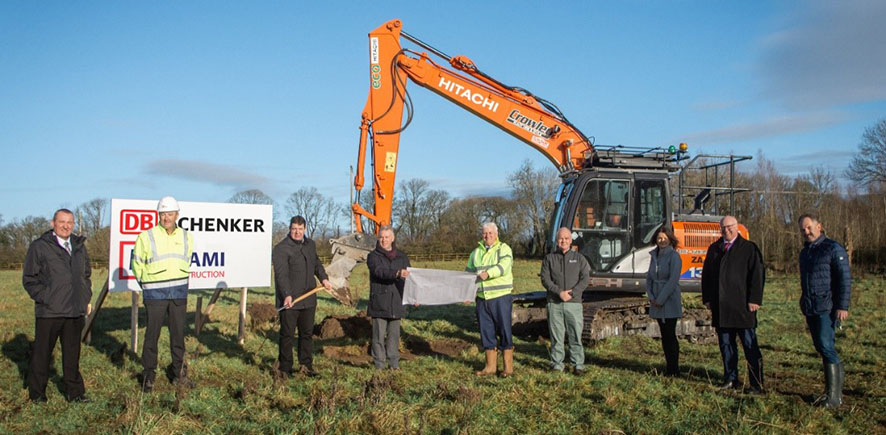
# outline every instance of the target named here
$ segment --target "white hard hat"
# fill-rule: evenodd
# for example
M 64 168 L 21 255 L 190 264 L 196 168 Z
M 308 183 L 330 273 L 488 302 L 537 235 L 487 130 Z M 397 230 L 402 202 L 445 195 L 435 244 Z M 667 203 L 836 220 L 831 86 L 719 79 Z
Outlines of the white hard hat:
M 180 210 L 177 200 L 173 197 L 167 196 L 161 199 L 158 204 L 157 211 L 160 212 L 176 212 Z

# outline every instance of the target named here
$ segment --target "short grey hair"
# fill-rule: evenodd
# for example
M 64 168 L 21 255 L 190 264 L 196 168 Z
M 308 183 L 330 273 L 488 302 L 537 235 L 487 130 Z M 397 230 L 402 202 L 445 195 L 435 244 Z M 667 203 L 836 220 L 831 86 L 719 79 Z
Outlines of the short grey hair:
M 378 232 L 379 236 L 382 232 L 389 231 L 393 234 L 394 234 L 394 230 L 392 226 L 390 225 L 384 225 L 379 228 Z
M 481 225 L 481 231 L 491 228 L 497 235 L 499 231 L 497 224 L 496 226 L 496 223 L 489 221 L 491 222 L 486 222 Z

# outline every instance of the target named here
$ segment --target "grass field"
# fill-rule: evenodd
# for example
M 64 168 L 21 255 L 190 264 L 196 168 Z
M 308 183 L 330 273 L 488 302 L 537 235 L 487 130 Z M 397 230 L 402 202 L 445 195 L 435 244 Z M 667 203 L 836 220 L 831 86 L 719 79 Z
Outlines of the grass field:
M 846 367 L 845 405 L 836 412 L 808 405 L 822 389 L 821 362 L 813 348 L 797 306 L 798 288 L 796 277 L 773 277 L 767 285 L 758 327 L 769 393 L 761 397 L 716 390 L 722 370 L 717 346 L 681 342 L 682 379 L 664 378 L 660 342 L 642 337 L 614 338 L 587 349 L 588 371 L 583 377 L 547 372 L 546 341 L 515 338 L 517 375 L 510 379 L 478 378 L 471 373 L 483 364 L 472 306 L 412 307 L 403 323 L 403 342 L 431 344 L 407 349 L 401 372 L 377 371 L 359 363 L 328 356 L 330 349 L 347 350 L 360 357 L 369 340 L 345 338 L 315 340 L 315 366 L 323 376 L 317 380 L 299 377 L 283 382 L 273 380 L 272 367 L 276 358 L 277 322 L 258 325 L 249 331 L 244 346 L 236 344 L 238 291 L 226 291 L 198 339 L 194 336 L 193 323 L 197 294 L 207 303 L 211 291 L 196 292 L 189 298 L 188 361 L 196 389 L 181 392 L 161 378 L 152 394 L 142 394 L 134 377 L 141 369 L 138 355 L 130 350 L 130 294 L 110 294 L 96 322 L 91 345 L 82 347 L 81 368 L 92 404 L 68 404 L 62 396 L 60 349 L 57 345 L 46 405 L 29 403 L 25 386 L 29 344 L 33 337 L 33 305 L 20 284 L 20 271 L 1 271 L 0 276 L 0 433 L 56 432 L 201 433 L 292 433 L 727 433 L 886 433 L 886 279 L 866 278 L 854 281 L 852 314 L 838 335 L 838 349 Z M 516 284 L 519 292 L 539 289 L 537 261 L 516 261 Z M 352 315 L 356 312 L 323 295 L 318 309 L 317 322 L 327 315 Z M 368 287 L 365 266 L 359 266 L 352 281 L 361 294 L 363 310 Z M 248 303 L 273 303 L 273 289 L 251 289 Z M 160 368 L 170 362 L 166 329 L 160 342 Z M 462 269 L 461 262 L 416 264 L 421 267 Z M 461 346 L 456 353 L 433 351 L 439 343 Z M 108 271 L 94 271 L 96 296 Z M 697 296 L 686 295 L 687 302 L 696 303 Z M 144 326 L 143 308 L 139 325 Z

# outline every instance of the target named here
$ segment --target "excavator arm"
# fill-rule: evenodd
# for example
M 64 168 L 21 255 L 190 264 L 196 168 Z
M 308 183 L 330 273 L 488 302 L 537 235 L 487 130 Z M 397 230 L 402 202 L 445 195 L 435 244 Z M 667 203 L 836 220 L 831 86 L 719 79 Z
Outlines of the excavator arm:
M 369 94 L 361 119 L 357 170 L 354 181 L 356 196 L 352 208 L 356 232 L 331 240 L 333 260 L 326 269 L 335 290 L 329 292 L 344 304 L 354 306 L 355 300 L 348 289 L 348 279 L 355 265 L 365 261 L 368 254 L 375 246 L 376 237 L 364 229 L 363 218 L 373 223 L 376 229 L 391 223 L 400 135 L 412 120 L 412 104 L 406 88 L 409 80 L 428 89 L 476 115 L 541 152 L 564 174 L 591 167 L 597 159 L 592 142 L 565 118 L 556 106 L 522 88 L 508 86 L 480 71 L 474 62 L 463 56 L 450 57 L 403 31 L 401 20 L 391 20 L 370 33 L 370 67 Z M 373 193 L 373 213 L 360 206 L 360 193 L 365 184 L 366 152 L 371 154 Z M 401 37 L 408 40 L 448 63 L 448 67 L 435 62 L 428 53 L 405 49 L 400 45 Z
M 412 116 L 412 106 L 406 87 L 409 80 L 430 90 L 485 120 L 541 152 L 563 173 L 589 167 L 594 159 L 594 149 L 590 140 L 568 121 L 554 105 L 521 88 L 508 86 L 481 72 L 473 61 L 463 56 L 450 57 L 403 31 L 401 20 L 391 20 L 370 33 L 370 92 L 362 114 L 356 177 L 354 181 L 357 198 L 352 207 L 357 232 L 363 232 L 362 217 L 375 223 L 377 227 L 391 223 L 400 134 L 410 123 Z M 359 195 L 365 183 L 364 169 L 367 152 L 371 152 L 374 189 L 374 212 L 367 211 L 360 204 Z M 436 63 L 427 52 L 418 52 L 400 47 L 401 36 L 449 63 L 449 68 Z

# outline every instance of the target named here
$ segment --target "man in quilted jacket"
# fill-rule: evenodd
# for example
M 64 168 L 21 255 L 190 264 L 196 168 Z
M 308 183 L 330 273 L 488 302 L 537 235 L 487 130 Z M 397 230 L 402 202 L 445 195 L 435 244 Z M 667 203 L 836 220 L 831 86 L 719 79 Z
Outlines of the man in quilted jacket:
M 824 236 L 819 218 L 813 214 L 804 214 L 798 219 L 799 229 L 804 241 L 804 246 L 799 256 L 802 295 L 800 301 L 800 306 L 806 320 L 815 348 L 822 357 L 826 383 L 825 393 L 816 400 L 817 404 L 831 408 L 839 407 L 842 403 L 842 390 L 844 375 L 844 370 L 835 348 L 835 328 L 848 317 L 850 299 L 851 283 L 849 260 L 846 250 L 837 242 Z

